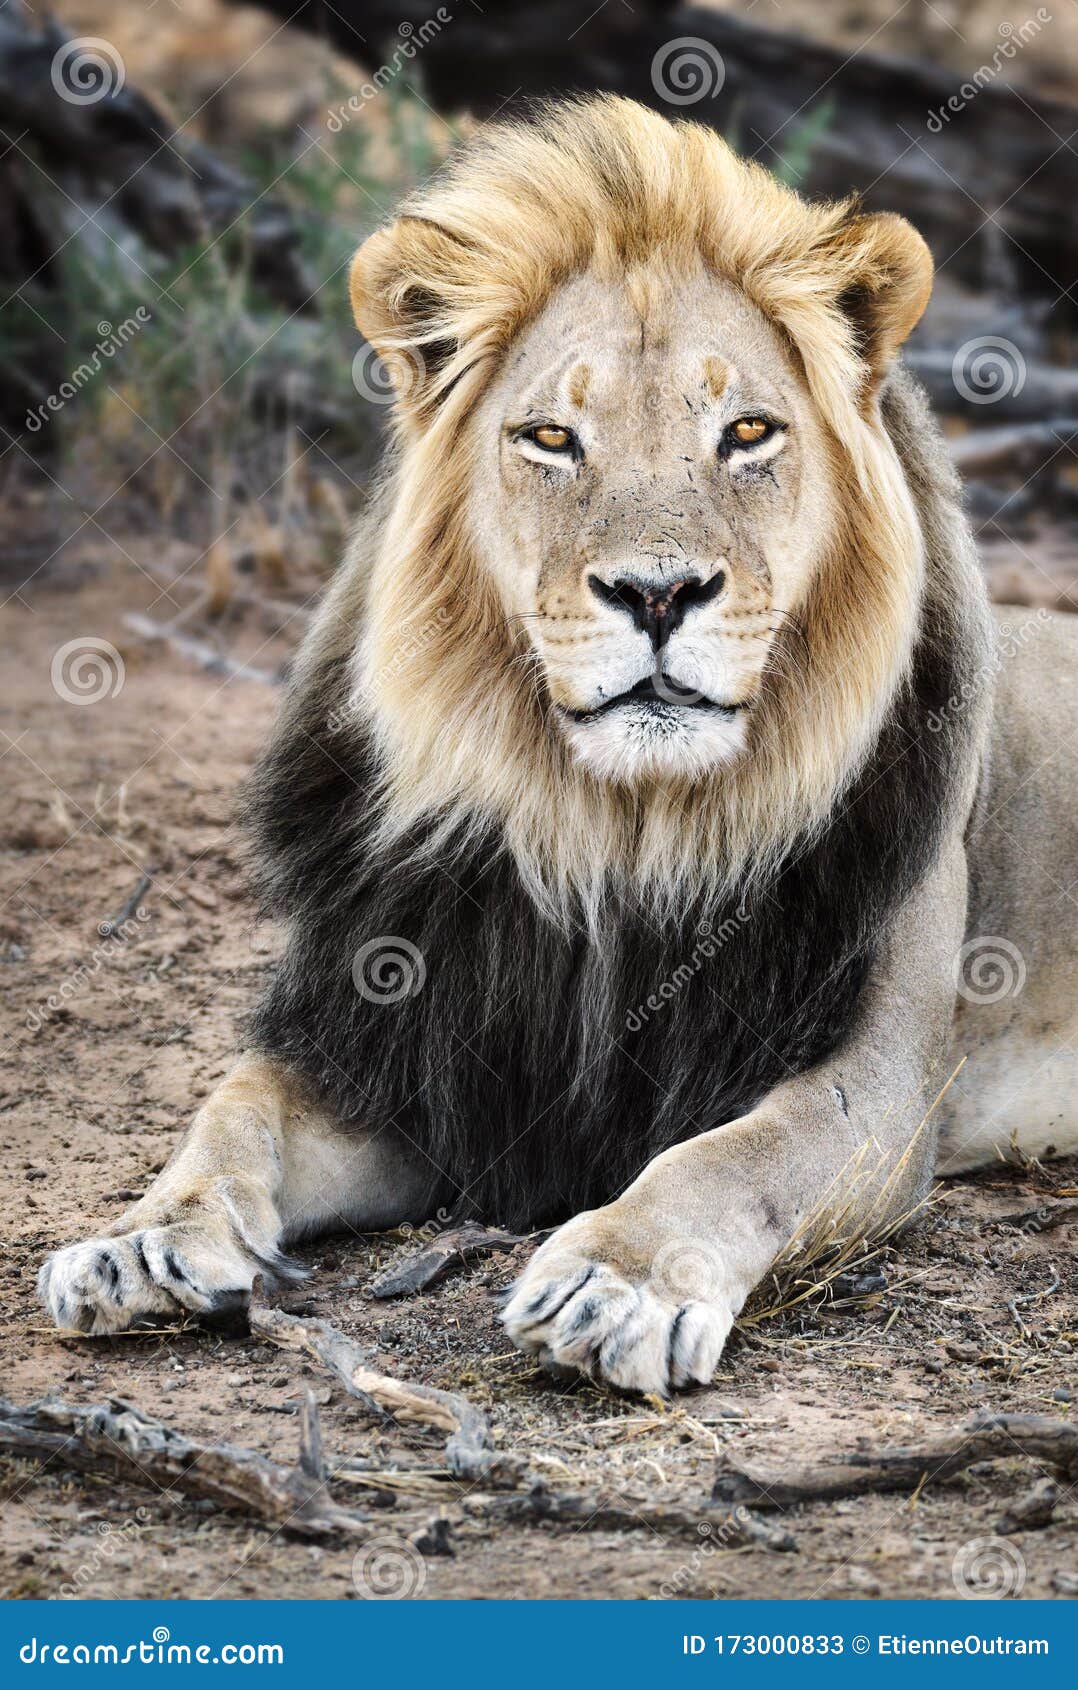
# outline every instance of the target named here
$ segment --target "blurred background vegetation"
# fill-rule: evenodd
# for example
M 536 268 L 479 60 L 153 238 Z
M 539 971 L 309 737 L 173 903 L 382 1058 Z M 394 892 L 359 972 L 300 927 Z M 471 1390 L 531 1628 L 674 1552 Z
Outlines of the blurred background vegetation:
M 1004 13 L 990 0 L 725 0 L 690 8 L 646 0 L 634 5 L 411 4 L 269 0 L 264 7 L 209 0 L 57 0 L 49 23 L 21 0 L 0 5 L 0 124 L 7 142 L 1 162 L 0 461 L 7 497 L 0 535 L 9 585 L 62 563 L 69 538 L 93 536 L 189 592 L 185 620 L 232 616 L 250 594 L 304 603 L 330 571 L 371 474 L 385 420 L 387 389 L 351 323 L 345 278 L 353 249 L 475 124 L 534 95 L 608 86 L 719 127 L 737 147 L 807 193 L 861 192 L 869 205 L 910 214 L 932 243 L 940 269 L 935 299 L 911 353 L 947 421 L 997 597 L 1071 606 L 1078 504 L 1074 286 L 1078 270 L 1072 139 L 1078 131 L 1078 9 L 1071 0 Z M 656 81 L 656 52 L 671 45 L 696 55 L 674 97 Z

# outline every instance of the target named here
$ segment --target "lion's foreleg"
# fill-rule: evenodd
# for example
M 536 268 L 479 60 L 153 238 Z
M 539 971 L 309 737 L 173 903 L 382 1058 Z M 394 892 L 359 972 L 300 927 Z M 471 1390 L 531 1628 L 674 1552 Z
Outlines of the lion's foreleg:
M 889 932 L 864 995 L 855 1032 L 828 1061 L 777 1086 L 749 1115 L 662 1152 L 615 1202 L 567 1222 L 532 1258 L 504 1314 L 510 1333 L 522 1347 L 544 1351 L 556 1362 L 598 1372 L 623 1388 L 653 1391 L 710 1378 L 734 1320 L 751 1292 L 785 1250 L 818 1248 L 823 1241 L 875 1235 L 910 1211 L 925 1190 L 933 1169 L 935 1128 L 924 1118 L 940 1085 L 954 1001 L 953 960 L 963 938 L 966 863 L 956 842 L 927 883 L 910 899 Z
M 145 1196 L 126 1211 L 106 1234 L 56 1252 L 43 1266 L 38 1284 L 47 1307 L 58 1325 L 103 1333 L 175 1313 L 178 1306 L 204 1315 L 243 1305 L 258 1272 L 289 1272 L 281 1248 L 301 1236 L 334 1228 L 377 1229 L 419 1216 L 432 1189 L 431 1174 L 407 1159 L 396 1136 L 345 1132 L 286 1068 L 266 1056 L 246 1054 L 198 1112 L 183 1140 Z

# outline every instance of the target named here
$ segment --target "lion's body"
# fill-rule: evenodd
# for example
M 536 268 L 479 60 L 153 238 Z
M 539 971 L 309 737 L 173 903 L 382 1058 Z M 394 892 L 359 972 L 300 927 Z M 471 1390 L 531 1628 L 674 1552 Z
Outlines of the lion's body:
M 971 1166 L 1010 1142 L 1037 1155 L 1076 1143 L 1067 1070 L 1074 781 L 1059 772 L 1074 735 L 1073 631 L 1044 615 L 994 624 L 944 444 L 917 389 L 892 362 L 927 298 L 931 266 L 923 242 L 901 221 L 804 204 L 699 128 L 671 125 L 622 101 L 556 109 L 530 128 L 495 129 L 359 255 L 352 284 L 361 327 L 402 373 L 397 442 L 375 500 L 301 655 L 276 734 L 251 787 L 249 814 L 267 905 L 290 926 L 289 950 L 253 1024 L 253 1051 L 203 1110 L 173 1163 L 109 1246 L 79 1245 L 53 1259 L 42 1284 L 55 1316 L 107 1331 L 174 1299 L 200 1309 L 239 1294 L 282 1243 L 331 1224 L 388 1225 L 443 1203 L 517 1225 L 572 1219 L 535 1255 L 505 1316 L 516 1341 L 643 1390 L 708 1377 L 744 1296 L 814 1217 L 873 1231 L 909 1212 L 932 1177 L 941 1122 L 944 1167 Z M 999 992 L 981 941 L 1019 971 Z M 935 1113 L 931 1108 L 961 1056 L 969 1058 Z
M 1038 1157 L 1067 1154 L 1078 1148 L 1078 968 L 1073 897 L 1078 826 L 1078 620 L 1029 608 L 997 612 L 997 660 L 993 668 L 993 713 L 981 788 L 968 839 L 969 899 L 966 926 L 968 954 L 957 970 L 959 982 L 950 1063 L 965 1062 L 940 1108 L 939 1171 L 956 1174 L 1015 1151 Z

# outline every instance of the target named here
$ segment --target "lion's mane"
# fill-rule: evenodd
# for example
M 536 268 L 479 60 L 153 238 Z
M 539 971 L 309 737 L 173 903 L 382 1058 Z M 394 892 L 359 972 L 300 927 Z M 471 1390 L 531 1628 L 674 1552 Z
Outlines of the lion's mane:
M 889 916 L 932 864 L 945 824 L 973 802 L 986 704 L 984 595 L 945 449 L 919 392 L 900 371 L 867 403 L 869 370 L 858 354 L 867 286 L 850 207 L 811 207 L 735 158 L 714 134 L 600 100 L 492 131 L 410 210 L 409 268 L 390 285 L 388 248 L 366 253 L 358 283 L 375 338 L 422 357 L 429 383 L 401 401 L 398 439 L 372 509 L 300 657 L 276 733 L 249 789 L 248 812 L 268 907 L 291 924 L 288 951 L 252 1026 L 257 1045 L 295 1064 L 357 1128 L 400 1132 L 430 1164 L 435 1196 L 510 1224 L 545 1222 L 611 1197 L 663 1146 L 731 1120 L 783 1079 L 824 1058 L 847 1033 Z M 737 278 L 791 339 L 831 432 L 847 492 L 827 564 L 792 645 L 772 671 L 762 736 L 740 765 L 688 788 L 643 796 L 607 788 L 570 763 L 473 560 L 460 515 L 468 450 L 448 451 L 513 335 L 559 279 L 592 262 L 627 269 L 661 245 L 668 264 L 693 251 Z M 422 987 L 385 1003 L 357 989 L 352 964 L 364 946 L 403 939 L 423 956 Z

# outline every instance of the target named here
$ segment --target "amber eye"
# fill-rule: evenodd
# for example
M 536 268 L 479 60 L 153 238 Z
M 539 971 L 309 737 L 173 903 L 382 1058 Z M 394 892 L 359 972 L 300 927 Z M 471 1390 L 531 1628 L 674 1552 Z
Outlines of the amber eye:
M 554 425 L 542 425 L 531 431 L 531 439 L 543 449 L 554 452 L 564 452 L 572 446 L 573 436 L 568 429 Z
M 739 444 L 746 445 L 754 444 L 765 438 L 772 430 L 773 425 L 763 418 L 755 417 L 738 419 L 731 427 L 732 436 Z

